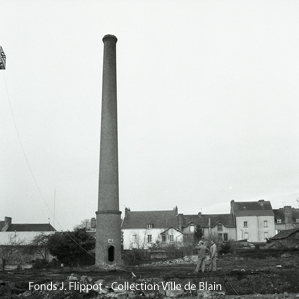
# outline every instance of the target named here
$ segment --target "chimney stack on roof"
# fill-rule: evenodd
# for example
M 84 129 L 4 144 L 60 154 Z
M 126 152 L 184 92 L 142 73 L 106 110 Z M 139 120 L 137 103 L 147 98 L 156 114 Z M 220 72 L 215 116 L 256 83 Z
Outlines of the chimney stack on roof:
M 94 229 L 96 228 L 96 218 L 91 218 L 91 228 Z
M 6 215 L 5 220 L 5 225 L 9 225 L 7 226 L 11 225 L 12 221 L 12 218 L 11 217 L 7 217 Z
M 285 222 L 287 224 L 292 223 L 292 207 L 290 206 L 284 206 L 283 210 L 284 214 Z

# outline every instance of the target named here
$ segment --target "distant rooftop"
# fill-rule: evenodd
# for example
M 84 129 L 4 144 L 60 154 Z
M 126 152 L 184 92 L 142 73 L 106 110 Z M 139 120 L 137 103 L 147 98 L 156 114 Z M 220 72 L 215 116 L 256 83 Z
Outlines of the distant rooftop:
M 233 212 L 236 216 L 249 216 L 253 215 L 258 216 L 274 216 L 274 214 L 270 201 L 258 200 L 260 201 L 244 202 L 239 202 L 231 201 L 231 205 Z
M 167 228 L 171 227 L 178 228 L 178 224 L 176 215 L 178 214 L 176 209 L 171 210 L 151 211 L 131 211 L 128 209 L 126 209 L 126 213 L 122 225 L 122 229 L 145 229 L 148 224 L 152 224 L 154 228 Z
M 56 231 L 52 225 L 48 223 L 44 224 L 11 224 L 6 231 L 15 231 L 19 232 L 24 231 Z
M 49 223 L 34 223 L 16 224 L 12 223 L 12 218 L 10 217 L 5 217 L 5 221 L 0 221 L 0 233 L 3 232 L 45 232 L 56 231 L 54 227 Z
M 271 240 L 279 240 L 284 239 L 295 233 L 299 231 L 299 228 L 295 228 L 293 229 L 287 230 L 283 230 L 276 235 L 271 238 Z
M 232 214 L 200 214 L 200 213 L 196 215 L 182 215 L 183 220 L 182 227 L 185 227 L 192 223 L 195 225 L 199 225 L 202 227 L 209 227 L 209 220 L 210 222 L 211 227 L 215 227 L 217 224 L 221 224 L 228 228 L 231 227 L 235 227 L 233 216 Z

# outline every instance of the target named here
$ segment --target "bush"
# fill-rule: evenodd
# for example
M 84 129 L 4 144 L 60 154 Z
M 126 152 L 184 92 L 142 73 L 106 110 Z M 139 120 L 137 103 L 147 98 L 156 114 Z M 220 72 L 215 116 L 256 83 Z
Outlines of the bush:
M 122 257 L 126 265 L 136 265 L 144 263 L 148 259 L 146 255 L 147 253 L 147 251 L 143 249 L 134 249 L 130 250 L 127 250 L 123 252 Z
M 225 242 L 221 243 L 220 247 L 218 251 L 219 254 L 226 254 L 231 252 L 232 247 L 230 242 L 228 241 L 229 242 Z
M 86 256 L 90 251 L 94 249 L 95 245 L 95 239 L 88 234 L 84 228 L 78 228 L 71 232 L 56 232 L 55 234 L 51 235 L 47 243 L 47 247 L 50 253 L 55 257 L 62 263 L 68 266 L 80 266 L 81 260 L 86 260 Z
M 33 266 L 32 264 L 33 269 L 40 269 L 49 268 L 50 266 L 49 262 L 47 260 L 43 259 L 35 259 L 37 260 L 33 261 Z

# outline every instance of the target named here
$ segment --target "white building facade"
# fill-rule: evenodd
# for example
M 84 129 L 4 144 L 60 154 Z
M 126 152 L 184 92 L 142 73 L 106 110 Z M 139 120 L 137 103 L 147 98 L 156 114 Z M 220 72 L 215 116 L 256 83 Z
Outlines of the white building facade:
M 236 224 L 236 232 L 237 240 L 247 240 L 251 242 L 265 242 L 276 234 L 275 229 L 275 224 L 274 213 L 270 201 L 259 200 L 254 202 L 239 202 L 231 201 L 231 211 L 235 218 Z
M 146 249 L 154 247 L 154 246 L 161 247 L 171 244 L 178 245 L 182 240 L 182 233 L 178 230 L 177 223 L 177 209 L 176 206 L 173 210 L 151 211 L 132 211 L 126 208 L 125 215 L 122 225 L 122 229 L 123 249 L 127 250 L 136 248 L 137 249 Z

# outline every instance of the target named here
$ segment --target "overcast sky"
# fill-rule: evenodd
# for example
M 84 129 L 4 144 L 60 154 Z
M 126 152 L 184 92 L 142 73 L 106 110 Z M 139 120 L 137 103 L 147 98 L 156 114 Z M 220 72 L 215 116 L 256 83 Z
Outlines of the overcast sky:
M 6 71 L 0 70 L 0 184 L 1 220 L 10 215 L 15 223 L 45 223 L 49 221 L 59 230 L 71 229 L 83 219 L 94 217 L 97 207 L 103 49 L 102 37 L 106 34 L 114 34 L 118 39 L 117 48 L 120 210 L 128 206 L 132 210 L 168 210 L 178 206 L 180 213 L 229 213 L 231 200 L 242 201 L 270 200 L 274 209 L 287 205 L 298 207 L 299 181 L 299 1 L 278 1 L 199 1 L 144 1 L 52 0 L 32 1 L 0 0 L 0 43 L 7 57 Z

